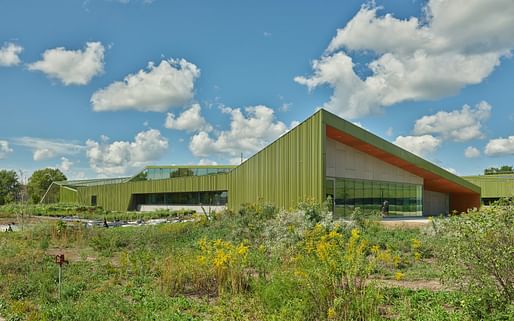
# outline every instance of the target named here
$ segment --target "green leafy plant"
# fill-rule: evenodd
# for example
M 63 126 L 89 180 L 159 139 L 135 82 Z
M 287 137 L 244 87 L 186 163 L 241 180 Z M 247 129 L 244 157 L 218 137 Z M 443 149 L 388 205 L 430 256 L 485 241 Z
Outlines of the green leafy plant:
M 511 308 L 514 300 L 514 203 L 507 201 L 503 201 L 490 207 L 458 216 L 453 216 L 446 220 L 439 220 L 433 224 L 436 228 L 435 241 L 439 245 L 436 254 L 443 268 L 443 275 L 445 280 L 471 294 L 474 303 L 466 306 L 476 319 L 490 318 L 494 313 Z

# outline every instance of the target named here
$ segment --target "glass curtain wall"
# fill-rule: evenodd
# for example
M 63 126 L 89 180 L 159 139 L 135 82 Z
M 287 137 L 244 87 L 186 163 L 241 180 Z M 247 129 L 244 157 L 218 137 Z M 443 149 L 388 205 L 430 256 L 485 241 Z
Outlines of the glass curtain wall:
M 389 215 L 398 216 L 422 216 L 422 185 L 402 183 L 377 181 L 340 178 L 327 178 L 326 183 L 326 194 L 333 199 L 334 211 L 334 216 L 349 216 L 357 206 L 363 211 L 375 211 L 380 212 L 383 203 L 386 199 L 389 204 Z
M 225 173 L 229 172 L 232 168 L 148 168 L 143 171 L 134 177 L 131 181 L 152 180 L 166 179 L 178 177 L 195 176 L 201 176 L 214 174 Z
M 224 206 L 227 202 L 228 196 L 226 191 L 215 191 L 213 192 L 194 192 L 172 193 L 159 193 L 139 194 L 133 195 L 135 206 L 142 205 L 207 205 Z

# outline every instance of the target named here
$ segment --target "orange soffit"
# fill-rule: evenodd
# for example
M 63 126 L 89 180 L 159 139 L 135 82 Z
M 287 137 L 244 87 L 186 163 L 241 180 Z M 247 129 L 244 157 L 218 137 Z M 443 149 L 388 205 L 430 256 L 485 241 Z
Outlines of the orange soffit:
M 418 176 L 424 179 L 424 189 L 440 192 L 453 193 L 470 193 L 475 194 L 477 193 L 427 170 L 419 167 L 414 164 L 379 148 L 371 144 L 365 142 L 349 134 L 327 125 L 326 128 L 326 133 L 327 137 L 354 148 L 363 152 Z

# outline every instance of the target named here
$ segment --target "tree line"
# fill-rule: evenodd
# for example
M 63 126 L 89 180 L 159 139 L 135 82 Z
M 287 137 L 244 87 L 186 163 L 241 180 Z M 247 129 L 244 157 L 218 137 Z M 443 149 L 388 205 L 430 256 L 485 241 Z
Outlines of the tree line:
M 58 169 L 46 168 L 45 169 L 35 170 L 26 183 L 22 181 L 22 177 L 14 170 L 0 170 L 0 205 L 16 202 L 23 202 L 27 201 L 35 204 L 40 202 L 48 188 L 53 182 L 67 180 L 66 176 Z
M 513 166 L 505 165 L 504 165 L 500 167 L 491 167 L 484 170 L 484 175 L 506 174 L 513 174 L 514 172 Z

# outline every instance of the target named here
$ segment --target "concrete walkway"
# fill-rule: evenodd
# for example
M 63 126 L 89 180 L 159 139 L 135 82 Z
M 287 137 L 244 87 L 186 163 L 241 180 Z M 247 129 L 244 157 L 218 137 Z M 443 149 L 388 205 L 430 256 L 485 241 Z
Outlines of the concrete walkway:
M 419 227 L 427 225 L 431 223 L 431 220 L 427 217 L 386 217 L 381 219 L 381 224 L 387 227 Z

